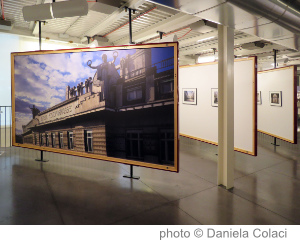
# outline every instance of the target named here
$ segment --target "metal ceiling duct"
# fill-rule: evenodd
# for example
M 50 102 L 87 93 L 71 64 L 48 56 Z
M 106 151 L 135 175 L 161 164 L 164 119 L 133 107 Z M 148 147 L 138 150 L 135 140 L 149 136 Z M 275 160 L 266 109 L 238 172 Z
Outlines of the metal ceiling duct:
M 245 1 L 241 0 L 227 0 L 229 2 L 238 7 L 239 7 L 252 14 L 262 16 L 270 20 L 287 29 L 296 34 L 300 35 L 300 0 L 249 0 Z
M 87 15 L 88 11 L 88 4 L 86 0 L 70 0 L 72 1 L 53 2 L 53 3 L 33 5 L 31 6 L 27 6 L 23 7 L 23 16 L 25 21 L 32 21 L 45 20 L 49 19 L 58 18 L 78 16 L 82 16 Z
M 193 15 L 203 13 L 210 10 L 215 9 L 215 13 L 218 13 L 218 9 L 229 3 L 246 11 L 256 16 L 260 17 L 264 17 L 291 31 L 296 34 L 300 34 L 300 0 L 166 0 L 146 0 L 148 1 L 168 6 L 172 8 L 175 8 Z M 225 25 L 227 24 L 222 22 L 220 23 Z M 234 24 L 238 24 L 236 20 Z M 230 10 L 230 7 L 226 8 Z
M 286 47 L 290 49 L 300 50 L 300 0 L 166 0 L 147 0 L 147 1 L 177 9 L 188 14 L 236 29 L 244 32 L 248 34 L 257 36 L 261 38 Z

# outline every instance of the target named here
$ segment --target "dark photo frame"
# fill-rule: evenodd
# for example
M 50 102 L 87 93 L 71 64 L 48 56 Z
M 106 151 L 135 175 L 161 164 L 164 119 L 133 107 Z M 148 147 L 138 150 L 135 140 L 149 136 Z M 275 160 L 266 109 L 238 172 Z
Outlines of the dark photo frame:
M 219 101 L 218 94 L 218 88 L 211 88 L 211 106 L 214 107 L 218 107 L 218 99 Z
M 193 105 L 197 105 L 197 89 L 195 88 L 183 88 L 182 91 L 183 89 L 182 96 L 182 103 L 185 104 Z

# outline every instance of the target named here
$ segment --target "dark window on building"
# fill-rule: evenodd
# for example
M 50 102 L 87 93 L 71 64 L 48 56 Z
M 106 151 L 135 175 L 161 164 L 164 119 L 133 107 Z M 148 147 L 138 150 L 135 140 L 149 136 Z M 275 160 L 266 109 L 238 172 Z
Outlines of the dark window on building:
M 58 132 L 59 142 L 59 148 L 63 148 L 64 147 L 63 142 L 63 134 L 61 131 L 59 134 Z
M 38 135 L 34 134 L 34 144 L 37 145 L 37 136 Z
M 139 159 L 139 160 L 143 158 L 143 134 L 141 130 L 128 130 L 126 133 L 126 154 L 128 158 L 135 159 Z
M 93 150 L 93 144 L 92 144 L 93 142 L 92 131 L 85 130 L 84 133 L 85 150 L 87 152 L 92 152 Z
M 174 84 L 173 80 L 169 80 L 171 81 L 167 81 L 160 83 L 160 88 L 161 94 L 164 94 L 173 93 L 174 89 Z
M 139 87 L 129 88 L 127 90 L 127 101 L 132 101 L 142 99 L 142 88 L 140 85 Z
M 161 161 L 164 163 L 170 163 L 174 162 L 174 131 L 172 130 L 161 130 L 160 134 L 161 150 Z
M 68 149 L 74 149 L 74 143 L 73 132 L 72 131 L 68 131 Z
M 45 135 L 46 143 L 45 141 L 47 147 L 48 145 L 49 147 L 49 134 L 47 132 Z
M 40 146 L 43 146 L 44 144 L 44 135 L 42 134 L 40 134 Z
M 56 147 L 55 134 L 56 133 L 51 133 L 51 135 L 52 147 Z

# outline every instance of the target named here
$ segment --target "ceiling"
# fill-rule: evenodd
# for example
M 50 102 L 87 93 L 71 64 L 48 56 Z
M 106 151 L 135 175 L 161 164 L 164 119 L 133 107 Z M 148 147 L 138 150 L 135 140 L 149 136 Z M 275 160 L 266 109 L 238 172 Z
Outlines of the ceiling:
M 108 13 L 99 7 L 95 1 L 88 1 L 89 7 L 89 11 L 86 16 L 76 17 L 71 17 L 47 20 L 44 26 L 42 24 L 42 38 L 46 38 L 49 41 L 54 40 L 63 41 L 75 44 L 80 47 L 87 47 L 87 37 L 93 37 L 98 40 L 99 46 L 123 45 L 129 44 L 129 25 L 128 12 L 125 11 L 125 6 L 136 10 L 132 17 L 132 39 L 134 43 L 148 43 L 159 42 L 160 40 L 158 31 L 163 32 L 163 41 L 171 41 L 177 37 L 179 44 L 179 57 L 180 65 L 193 64 L 199 56 L 201 57 L 217 55 L 218 47 L 217 29 L 215 22 L 222 23 L 215 20 L 218 16 L 218 12 L 208 14 L 205 9 L 192 14 L 187 11 L 184 4 L 194 2 L 191 0 L 176 0 L 183 3 L 180 7 L 168 7 L 160 5 L 158 1 L 134 0 L 121 0 L 118 7 L 115 7 Z M 237 28 L 237 23 L 235 26 L 235 56 L 240 57 L 251 56 L 256 55 L 258 58 L 259 70 L 272 68 L 274 49 L 278 50 L 277 57 L 278 66 L 291 65 L 298 65 L 298 70 L 300 66 L 300 53 L 298 48 L 291 48 L 291 45 L 279 41 L 268 38 L 263 38 L 257 34 L 253 33 L 247 28 Z M 52 2 L 52 0 L 0 0 L 4 3 L 1 9 L 1 17 L 13 23 L 13 28 L 10 30 L 2 30 L 0 27 L 0 32 L 8 33 L 33 37 L 38 37 L 38 24 L 34 22 L 25 22 L 22 13 L 22 8 L 25 6 Z M 217 0 L 214 0 L 209 3 L 215 2 L 220 5 Z M 213 9 L 210 5 L 206 9 Z M 204 21 L 201 14 L 205 17 Z

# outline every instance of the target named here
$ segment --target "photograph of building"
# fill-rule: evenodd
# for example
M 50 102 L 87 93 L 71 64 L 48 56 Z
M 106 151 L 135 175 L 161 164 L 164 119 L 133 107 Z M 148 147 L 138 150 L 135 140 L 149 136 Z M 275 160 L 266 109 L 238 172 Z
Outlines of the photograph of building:
M 38 94 L 35 98 L 35 84 L 24 96 L 24 90 L 18 90 L 25 78 L 31 75 L 36 77 L 48 67 L 46 59 L 52 58 L 51 54 L 26 56 L 28 55 L 15 56 L 16 118 L 16 142 L 20 143 L 86 153 L 163 165 L 174 165 L 174 110 L 174 46 L 161 48 L 144 48 L 124 50 L 109 50 L 93 52 L 52 54 L 57 58 L 65 57 L 78 60 L 84 71 L 76 81 L 62 81 L 65 85 L 63 93 L 63 87 L 56 89 L 54 95 L 44 96 L 38 103 Z M 46 76 L 36 80 L 40 85 L 43 80 L 48 89 L 50 82 L 59 81 Z M 29 59 L 27 64 L 34 66 L 34 70 L 29 70 L 24 74 L 22 64 L 25 58 Z M 64 79 L 71 70 L 58 71 Z M 45 102 L 50 99 L 59 101 L 52 106 Z M 29 122 L 21 122 L 30 117 Z M 22 103 L 27 103 L 27 107 Z M 18 127 L 23 127 L 19 131 Z

